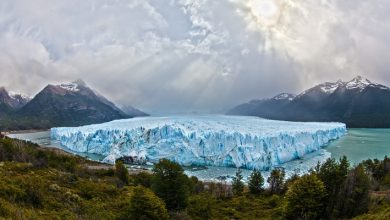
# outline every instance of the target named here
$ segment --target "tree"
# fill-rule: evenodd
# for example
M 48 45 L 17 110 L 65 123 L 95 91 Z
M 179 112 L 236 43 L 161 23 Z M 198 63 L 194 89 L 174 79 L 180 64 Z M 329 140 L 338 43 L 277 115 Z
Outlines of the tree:
M 242 180 L 243 179 L 242 172 L 240 169 L 238 169 L 235 177 L 233 177 L 232 187 L 233 193 L 236 196 L 241 196 L 243 194 L 244 188 L 244 184 Z
M 152 186 L 152 190 L 161 198 L 165 201 L 168 210 L 181 210 L 186 208 L 190 191 L 190 182 L 188 178 L 184 173 L 184 171 L 180 165 L 176 163 L 170 161 L 166 159 L 162 159 L 155 165 L 153 169 L 154 175 Z
M 134 188 L 128 207 L 126 219 L 149 220 L 168 220 L 169 216 L 165 206 L 164 202 L 159 198 L 150 190 L 141 186 L 138 186 Z
M 249 191 L 251 194 L 258 195 L 262 192 L 263 192 L 264 179 L 262 175 L 261 176 L 261 172 L 255 169 L 251 174 L 249 178 L 248 187 L 249 187 Z
M 286 208 L 286 215 L 287 219 L 318 219 L 322 216 L 325 205 L 324 199 L 326 195 L 325 187 L 322 181 L 314 174 L 312 174 L 303 176 L 294 182 L 288 190 L 286 196 L 287 205 Z
M 328 195 L 327 200 L 327 204 L 326 211 L 327 217 L 336 216 L 338 215 L 339 211 L 336 206 L 337 202 L 344 198 L 339 198 L 340 191 L 347 177 L 349 169 L 349 162 L 345 156 L 340 158 L 339 162 L 332 158 L 327 160 L 324 164 L 320 166 L 319 170 L 317 172 L 318 176 L 323 182 Z
M 350 171 L 345 182 L 342 193 L 340 193 L 339 202 L 340 217 L 345 217 L 350 218 L 363 213 L 368 210 L 369 193 L 370 182 L 369 178 L 365 171 L 364 166 L 361 164 L 357 166 L 357 167 Z
M 199 220 L 207 220 L 212 218 L 212 211 L 214 203 L 214 198 L 212 197 L 207 193 L 203 193 L 203 194 L 196 195 L 189 198 L 189 204 L 187 208 L 187 214 L 192 218 L 190 219 Z
M 115 176 L 120 180 L 126 185 L 130 184 L 129 183 L 129 174 L 128 170 L 124 165 L 122 161 L 117 160 L 115 164 Z
M 274 194 L 278 194 L 282 192 L 284 187 L 284 185 L 285 171 L 282 169 L 274 169 L 273 171 L 272 169 L 270 176 L 267 180 L 267 181 L 269 184 L 269 188 L 271 193 Z

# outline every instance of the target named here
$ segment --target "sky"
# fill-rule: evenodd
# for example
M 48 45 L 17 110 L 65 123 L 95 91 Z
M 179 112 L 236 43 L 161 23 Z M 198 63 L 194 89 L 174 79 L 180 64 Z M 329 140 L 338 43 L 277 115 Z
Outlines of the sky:
M 194 0 L 9 0 L 0 0 L 0 85 L 10 90 L 33 96 L 49 83 L 56 84 L 82 79 L 91 87 L 119 105 L 132 105 L 150 113 L 188 113 L 192 112 L 209 113 L 222 112 L 238 104 L 254 99 L 270 97 L 283 92 L 296 93 L 325 81 L 349 80 L 358 74 L 386 85 L 390 85 L 390 42 L 390 1 L 385 0 Z

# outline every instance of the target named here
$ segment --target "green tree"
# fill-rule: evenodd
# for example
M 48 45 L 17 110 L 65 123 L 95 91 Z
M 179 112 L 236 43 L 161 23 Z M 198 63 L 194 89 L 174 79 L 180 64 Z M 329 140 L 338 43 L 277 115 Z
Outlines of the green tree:
M 126 185 L 130 184 L 129 183 L 129 172 L 127 168 L 125 166 L 122 161 L 117 160 L 115 164 L 115 176 L 120 180 Z
M 349 168 L 349 162 L 345 156 L 340 159 L 338 163 L 334 158 L 328 160 L 322 165 L 320 167 L 317 173 L 319 178 L 324 182 L 325 188 L 327 192 L 327 204 L 326 211 L 327 217 L 338 216 L 339 211 L 336 205 L 339 201 L 345 199 L 340 197 L 340 191 L 347 177 L 348 172 Z
M 349 172 L 347 179 L 344 185 L 343 190 L 340 194 L 339 207 L 340 213 L 339 217 L 345 217 L 350 218 L 368 211 L 369 193 L 370 181 L 368 176 L 365 171 L 364 166 L 361 164 Z
M 274 169 L 273 171 L 272 169 L 270 176 L 267 180 L 267 181 L 269 184 L 269 188 L 271 193 L 274 194 L 279 194 L 283 191 L 284 187 L 284 185 L 285 171 L 282 169 Z
M 232 187 L 233 193 L 236 196 L 241 196 L 243 194 L 244 188 L 244 184 L 242 180 L 243 180 L 242 171 L 239 169 L 238 169 L 235 177 L 233 177 Z
M 184 173 L 184 171 L 180 165 L 176 163 L 170 161 L 166 159 L 162 159 L 155 165 L 153 169 L 154 175 L 152 186 L 152 190 L 161 198 L 165 201 L 168 210 L 181 210 L 186 208 L 190 191 L 190 182 L 188 178 Z
M 263 192 L 264 179 L 262 175 L 261 176 L 261 172 L 255 169 L 251 174 L 249 178 L 248 186 L 250 194 L 258 195 Z
M 325 187 L 322 181 L 314 174 L 310 174 L 302 177 L 295 181 L 288 190 L 286 196 L 287 205 L 286 206 L 286 215 L 287 219 L 318 219 L 322 216 L 325 205 L 324 199 L 326 195 Z
M 165 220 L 169 219 L 169 216 L 165 206 L 164 202 L 159 198 L 150 190 L 141 186 L 138 186 L 134 188 L 129 204 L 125 219 L 138 220 Z
M 215 202 L 213 197 L 206 193 L 196 195 L 189 198 L 189 204 L 187 208 L 187 214 L 192 218 L 190 219 L 199 220 L 207 220 L 212 218 L 212 213 L 213 207 Z

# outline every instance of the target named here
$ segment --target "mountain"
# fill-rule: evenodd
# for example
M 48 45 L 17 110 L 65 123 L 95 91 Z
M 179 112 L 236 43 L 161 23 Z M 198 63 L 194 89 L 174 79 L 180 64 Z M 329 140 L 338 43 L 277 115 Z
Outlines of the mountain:
M 240 105 L 234 108 L 228 112 L 228 114 L 235 115 L 260 116 L 258 115 L 260 115 L 265 118 L 272 118 L 277 117 L 277 113 L 281 111 L 285 106 L 291 102 L 295 97 L 293 94 L 283 93 L 269 99 L 256 100 L 252 100 L 251 102 Z
M 11 93 L 7 91 L 4 87 L 0 87 L 0 115 L 8 114 L 21 108 L 25 105 L 27 104 L 30 99 L 26 96 L 19 94 Z
M 132 117 L 143 117 L 148 116 L 150 115 L 140 110 L 129 105 L 127 105 L 122 107 L 121 106 L 121 110 L 127 114 L 128 115 Z
M 77 81 L 72 83 L 57 85 L 48 85 L 40 92 L 28 103 L 16 113 L 16 116 L 26 122 L 31 121 L 45 127 L 62 126 L 77 126 L 81 125 L 106 122 L 111 120 L 129 118 L 129 117 L 112 103 L 102 96 L 92 90 L 82 81 Z
M 81 79 L 77 81 L 58 85 L 48 85 L 33 98 L 30 100 L 21 95 L 14 94 L 10 95 L 4 88 L 0 88 L 0 129 L 10 129 L 14 130 L 27 129 L 44 129 L 59 126 L 79 126 L 83 125 L 101 123 L 118 119 L 124 119 L 146 114 L 138 110 L 134 109 L 132 114 L 127 114 L 120 109 L 113 103 L 87 86 Z
M 346 123 L 350 127 L 390 127 L 390 88 L 380 84 L 374 83 L 369 80 L 359 76 L 348 82 L 339 81 L 333 83 L 329 82 L 321 84 L 307 90 L 296 96 L 290 96 L 278 102 L 275 98 L 258 101 L 251 101 L 250 103 L 239 105 L 231 110 L 226 114 L 237 115 L 246 115 L 257 116 L 271 119 L 295 121 L 337 121 Z

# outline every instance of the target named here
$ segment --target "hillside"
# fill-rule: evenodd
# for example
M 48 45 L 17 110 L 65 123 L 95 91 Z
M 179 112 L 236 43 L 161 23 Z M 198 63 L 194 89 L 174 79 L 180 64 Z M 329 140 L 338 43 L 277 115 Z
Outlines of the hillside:
M 137 109 L 133 109 L 133 114 L 131 115 L 125 113 L 114 104 L 104 97 L 87 86 L 83 81 L 80 80 L 75 82 L 57 85 L 48 85 L 32 99 L 23 103 L 17 102 L 16 98 L 12 99 L 4 89 L 4 99 L 0 99 L 0 129 L 16 130 L 25 129 L 45 129 L 57 126 L 78 126 L 105 122 L 120 119 L 135 117 L 142 114 L 147 115 Z M 0 89 L 0 96 L 2 93 Z
M 339 81 L 334 83 L 324 83 L 307 90 L 296 96 L 284 94 L 282 94 L 273 98 L 254 101 L 234 107 L 226 114 L 235 115 L 250 115 L 279 120 L 300 121 L 341 122 L 346 123 L 348 127 L 385 128 L 390 127 L 390 88 L 380 84 L 374 83 L 369 80 L 359 76 L 350 81 L 346 82 Z

